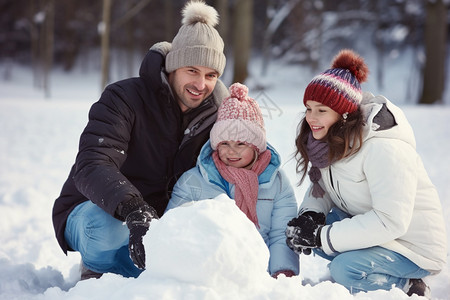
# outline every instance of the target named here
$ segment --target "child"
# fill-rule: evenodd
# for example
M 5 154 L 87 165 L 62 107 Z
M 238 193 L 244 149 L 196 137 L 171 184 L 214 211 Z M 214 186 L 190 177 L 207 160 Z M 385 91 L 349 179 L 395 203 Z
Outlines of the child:
M 439 272 L 446 265 L 447 245 L 443 215 L 437 192 L 431 182 L 419 156 L 416 152 L 414 134 L 402 111 L 382 96 L 375 97 L 371 94 L 361 94 L 360 83 L 366 80 L 368 69 L 362 58 L 352 51 L 343 49 L 336 57 L 331 68 L 314 78 L 306 88 L 303 101 L 307 111 L 299 126 L 299 131 L 296 141 L 297 172 L 302 174 L 301 183 L 305 177 L 310 161 L 311 167 L 308 173 L 312 183 L 299 209 L 298 217 L 290 221 L 286 232 L 288 245 L 298 253 L 310 254 L 312 247 L 315 253 L 332 261 L 329 265 L 331 276 L 336 282 L 343 285 L 353 293 L 381 289 L 389 290 L 394 286 L 405 290 L 406 294 L 429 295 L 429 287 L 420 279 L 430 274 Z
M 210 140 L 203 146 L 197 161 L 197 166 L 184 173 L 176 183 L 166 211 L 183 204 L 187 202 L 213 198 L 223 193 L 235 200 L 237 205 L 255 225 L 270 250 L 269 273 L 275 278 L 281 273 L 289 277 L 297 275 L 299 271 L 299 257 L 286 245 L 284 232 L 288 221 L 296 216 L 297 204 L 293 190 L 287 178 L 280 168 L 280 159 L 279 155 L 272 146 L 266 143 L 264 123 L 262 114 L 256 101 L 248 96 L 248 88 L 244 85 L 236 83 L 230 87 L 231 97 L 225 98 L 218 111 L 218 117 L 210 133 Z

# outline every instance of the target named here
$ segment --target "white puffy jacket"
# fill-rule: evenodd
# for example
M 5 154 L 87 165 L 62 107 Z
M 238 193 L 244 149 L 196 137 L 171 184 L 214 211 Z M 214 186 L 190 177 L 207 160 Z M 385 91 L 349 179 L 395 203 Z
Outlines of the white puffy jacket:
M 366 122 L 363 139 L 363 145 L 358 153 L 321 169 L 322 178 L 319 182 L 326 192 L 324 198 L 316 198 L 312 196 L 309 188 L 300 207 L 299 213 L 311 210 L 327 214 L 334 205 L 354 217 L 323 227 L 321 233 L 322 249 L 329 255 L 336 253 L 376 246 L 381 246 L 403 255 L 421 267 L 433 273 L 437 273 L 446 265 L 447 243 L 445 227 L 440 200 L 436 190 L 429 178 L 421 160 L 415 149 L 415 140 L 413 131 L 402 111 L 383 96 L 375 96 L 365 92 L 361 106 Z M 386 107 L 397 124 L 387 129 L 374 122 L 375 115 L 387 112 Z

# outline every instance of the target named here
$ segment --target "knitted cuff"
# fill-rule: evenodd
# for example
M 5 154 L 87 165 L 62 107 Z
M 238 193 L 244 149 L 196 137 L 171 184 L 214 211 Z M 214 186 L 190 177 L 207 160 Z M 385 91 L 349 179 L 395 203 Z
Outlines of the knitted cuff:
M 319 226 L 317 230 L 316 241 L 316 246 L 320 248 L 322 246 L 321 239 L 321 231 L 323 227 L 324 226 Z
M 273 278 L 277 278 L 279 275 L 283 274 L 287 277 L 291 277 L 296 275 L 295 274 L 294 271 L 290 270 L 282 270 L 275 272 L 272 276 Z

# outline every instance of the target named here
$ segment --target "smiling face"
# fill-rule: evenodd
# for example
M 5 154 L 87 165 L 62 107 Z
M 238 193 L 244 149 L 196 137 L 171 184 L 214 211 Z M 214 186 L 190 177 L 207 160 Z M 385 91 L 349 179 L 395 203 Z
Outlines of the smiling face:
M 218 74 L 215 70 L 201 66 L 190 66 L 177 69 L 169 74 L 168 79 L 182 112 L 198 107 L 202 102 L 205 99 L 212 93 L 218 79 Z
M 217 147 L 218 154 L 221 161 L 225 163 L 225 165 L 230 166 L 237 168 L 245 168 L 250 169 L 255 159 L 256 151 L 250 146 L 245 143 L 241 142 L 227 141 L 222 141 Z
M 327 106 L 320 103 L 316 101 L 308 100 L 306 103 L 306 120 L 310 127 L 314 138 L 317 140 L 324 138 L 328 132 L 329 128 L 341 118 L 341 115 L 336 112 Z

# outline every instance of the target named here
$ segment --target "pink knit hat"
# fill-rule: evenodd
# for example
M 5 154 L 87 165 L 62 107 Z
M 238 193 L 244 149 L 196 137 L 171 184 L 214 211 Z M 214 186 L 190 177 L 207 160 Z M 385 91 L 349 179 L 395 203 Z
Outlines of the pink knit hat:
M 224 141 L 245 142 L 255 146 L 261 153 L 265 151 L 267 147 L 263 116 L 257 102 L 248 96 L 248 88 L 244 85 L 239 83 L 235 83 L 229 87 L 231 95 L 224 100 L 218 110 L 218 117 L 210 133 L 210 141 L 212 149 L 216 150 L 218 145 Z

